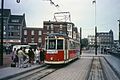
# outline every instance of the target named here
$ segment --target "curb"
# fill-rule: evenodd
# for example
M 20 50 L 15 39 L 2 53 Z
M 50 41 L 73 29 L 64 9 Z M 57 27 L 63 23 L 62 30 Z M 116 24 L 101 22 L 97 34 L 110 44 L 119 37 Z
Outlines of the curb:
M 15 74 L 11 75 L 1 78 L 0 79 L 1 80 L 7 80 L 16 76 L 18 76 L 26 73 L 31 71 L 42 67 L 46 65 L 44 64 L 40 65 L 37 65 L 39 66 L 32 68 L 28 70 L 23 71 Z

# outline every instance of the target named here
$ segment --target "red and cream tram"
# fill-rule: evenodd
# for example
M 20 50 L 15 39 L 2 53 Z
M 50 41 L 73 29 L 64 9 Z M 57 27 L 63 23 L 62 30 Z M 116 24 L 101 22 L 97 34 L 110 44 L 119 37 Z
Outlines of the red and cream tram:
M 79 46 L 79 41 L 73 40 L 73 39 L 68 37 L 67 35 L 56 33 L 52 34 L 47 35 L 46 39 L 45 37 L 45 43 L 46 47 L 45 45 L 46 49 L 45 58 L 45 63 L 48 64 L 62 64 L 67 63 L 77 58 L 78 58 L 80 51 L 79 53 L 79 48 L 80 44 Z

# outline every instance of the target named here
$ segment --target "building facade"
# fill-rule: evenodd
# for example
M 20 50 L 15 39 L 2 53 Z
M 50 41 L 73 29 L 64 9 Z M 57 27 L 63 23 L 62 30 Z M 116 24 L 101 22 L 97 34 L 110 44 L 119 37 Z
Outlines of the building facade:
M 28 44 L 26 45 L 36 46 L 43 47 L 42 43 L 43 41 L 43 28 L 35 28 L 27 27 L 23 29 L 23 35 L 22 33 L 23 37 L 22 40 L 22 44 Z
M 4 24 L 4 30 L 3 34 L 4 36 L 3 40 L 4 44 L 9 44 L 7 43 L 12 44 L 21 44 L 22 40 L 21 42 L 22 36 L 22 31 L 25 26 L 26 28 L 25 15 L 26 14 L 20 15 L 11 15 L 11 10 L 9 9 L 4 9 L 3 12 L 4 16 L 3 14 Z M 0 9 L 0 13 L 1 15 L 1 11 Z M 0 19 L 1 21 L 1 17 L 0 15 Z M 1 27 L 1 23 L 0 25 Z
M 97 43 L 98 47 L 103 48 L 111 48 L 113 45 L 113 40 L 114 42 L 113 35 L 113 31 L 111 30 L 108 32 L 97 32 Z M 88 38 L 88 44 L 90 47 L 94 47 L 95 45 L 95 36 L 93 35 L 89 35 Z
M 4 44 L 9 44 L 7 43 L 15 45 L 18 44 L 25 44 L 29 45 L 38 46 L 44 48 L 45 42 L 45 38 L 47 34 L 52 33 L 62 33 L 68 35 L 68 37 L 70 37 L 76 40 L 80 40 L 79 37 L 80 39 L 77 27 L 75 27 L 74 23 L 70 22 L 65 22 L 59 21 L 61 22 L 53 21 L 44 21 L 43 24 L 43 28 L 36 28 L 30 27 L 26 27 L 25 14 L 21 15 L 13 15 L 11 14 L 11 10 L 9 9 L 4 9 L 4 17 L 3 15 L 4 19 Z M 0 21 L 1 19 L 1 9 L 0 11 Z M 1 27 L 1 23 L 0 25 Z
M 113 37 L 113 31 L 111 30 L 108 32 L 103 32 L 97 33 L 97 37 L 98 37 L 100 41 L 99 44 L 100 47 L 102 48 L 106 47 L 104 48 L 111 48 L 113 45 L 114 40 Z

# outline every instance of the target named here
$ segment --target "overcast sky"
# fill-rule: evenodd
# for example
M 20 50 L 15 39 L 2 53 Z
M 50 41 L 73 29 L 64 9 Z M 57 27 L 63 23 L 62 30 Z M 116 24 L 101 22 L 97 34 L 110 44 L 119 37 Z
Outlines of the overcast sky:
M 89 35 L 94 35 L 95 17 L 95 4 L 92 4 L 92 1 L 94 0 L 53 0 L 54 3 L 59 5 L 61 7 L 57 8 L 53 5 L 51 5 L 49 1 L 45 0 L 21 0 L 20 4 L 16 3 L 16 0 L 4 0 L 5 2 L 5 8 L 10 9 L 11 9 L 13 15 L 14 14 L 21 14 L 25 13 L 26 17 L 25 15 L 27 26 L 28 27 L 43 27 L 43 21 L 53 20 L 54 15 L 52 15 L 56 12 L 65 12 L 69 11 L 71 15 L 71 20 L 79 30 L 79 27 L 83 28 L 82 29 L 82 38 L 87 37 Z M 96 23 L 98 31 L 99 32 L 108 32 L 111 28 L 113 31 L 114 35 L 114 39 L 118 39 L 118 30 L 119 30 L 118 26 L 118 21 L 116 20 L 120 19 L 120 0 L 96 0 L 96 20 L 97 18 Z

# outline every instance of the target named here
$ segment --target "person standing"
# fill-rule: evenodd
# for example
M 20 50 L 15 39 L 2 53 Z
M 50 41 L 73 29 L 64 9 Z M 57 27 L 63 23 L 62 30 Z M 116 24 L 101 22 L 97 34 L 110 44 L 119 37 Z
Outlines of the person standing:
M 44 57 L 45 51 L 42 49 L 41 48 L 40 55 L 40 59 L 41 63 L 44 63 Z
M 39 47 L 37 47 L 35 51 L 35 62 L 38 63 L 40 62 L 40 54 Z
M 25 67 L 24 66 L 24 56 L 26 56 L 24 52 L 22 46 L 18 52 L 19 64 L 19 68 Z
M 31 47 L 30 47 L 28 51 L 29 61 L 29 63 L 33 64 L 34 62 L 34 53 Z
M 18 67 L 18 64 L 19 60 L 18 62 L 19 58 L 18 57 L 16 48 L 15 47 L 12 53 L 12 59 L 14 64 L 15 62 L 15 66 Z

